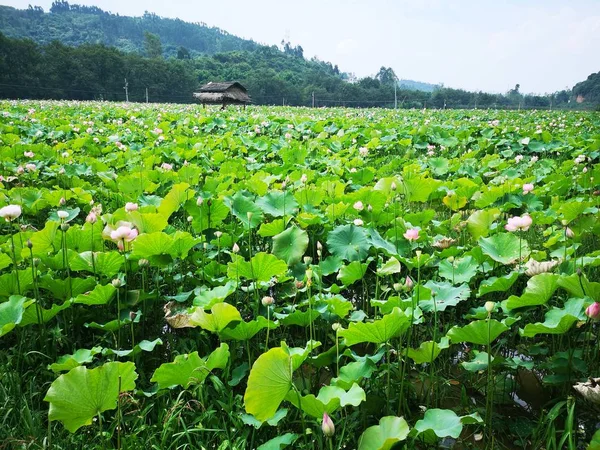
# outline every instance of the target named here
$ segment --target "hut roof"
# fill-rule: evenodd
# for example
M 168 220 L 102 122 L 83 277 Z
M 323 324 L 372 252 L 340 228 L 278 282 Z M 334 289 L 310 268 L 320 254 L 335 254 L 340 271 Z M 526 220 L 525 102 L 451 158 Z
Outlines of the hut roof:
M 200 88 L 199 92 L 224 92 L 234 87 L 240 89 L 245 92 L 247 92 L 246 88 L 238 82 L 209 82 Z
M 209 83 L 201 87 L 198 92 L 194 93 L 193 96 L 203 103 L 218 103 L 243 104 L 251 102 L 251 100 L 247 93 L 246 87 L 237 82 L 209 82 Z

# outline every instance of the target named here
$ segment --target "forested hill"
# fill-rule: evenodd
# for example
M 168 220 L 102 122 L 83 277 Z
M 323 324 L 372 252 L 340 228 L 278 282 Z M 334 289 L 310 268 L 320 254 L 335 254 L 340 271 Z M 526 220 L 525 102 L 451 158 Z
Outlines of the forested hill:
M 115 47 L 126 52 L 145 53 L 145 32 L 157 35 L 161 42 L 164 56 L 175 56 L 181 47 L 187 50 L 193 56 L 197 54 L 206 54 L 242 50 L 254 50 L 260 46 L 253 41 L 240 38 L 215 27 L 210 27 L 202 23 L 190 23 L 177 19 L 163 18 L 151 13 L 146 13 L 141 17 L 129 17 L 110 13 L 96 7 L 72 5 L 65 1 L 54 2 L 50 12 L 46 13 L 41 7 L 32 7 L 22 10 L 0 5 L 0 30 L 6 36 L 16 38 L 28 38 L 40 44 L 47 44 L 55 40 L 73 46 L 94 43 Z
M 582 101 L 590 103 L 600 103 L 600 72 L 594 73 L 588 76 L 586 80 L 576 84 L 573 88 L 573 96 L 579 100 L 577 101 Z

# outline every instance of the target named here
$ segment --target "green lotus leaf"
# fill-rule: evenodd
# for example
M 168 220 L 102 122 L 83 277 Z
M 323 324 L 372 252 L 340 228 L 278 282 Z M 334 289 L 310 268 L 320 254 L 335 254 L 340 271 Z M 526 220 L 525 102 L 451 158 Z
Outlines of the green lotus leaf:
M 258 447 L 257 450 L 280 450 L 292 444 L 299 438 L 299 434 L 289 433 L 284 434 L 276 437 L 266 442 Z
M 168 217 L 159 213 L 142 213 L 139 211 L 132 211 L 124 218 L 133 224 L 141 234 L 148 234 L 160 232 L 166 228 L 168 224 Z
M 53 318 L 60 312 L 72 306 L 72 304 L 70 301 L 66 301 L 62 304 L 53 304 L 49 309 L 42 308 L 41 307 L 39 311 L 34 303 L 28 306 L 25 311 L 22 319 L 18 326 L 23 327 L 32 324 L 37 324 L 41 317 L 43 324 L 49 321 Z
M 94 260 L 92 262 L 92 252 L 88 251 L 72 255 L 69 261 L 70 270 L 75 271 L 86 271 L 93 274 L 95 268 L 96 274 L 102 275 L 108 277 L 112 277 L 118 273 L 124 262 L 123 256 L 116 251 L 104 252 L 94 252 L 93 256 Z
M 196 307 L 190 318 L 190 326 L 199 326 L 208 331 L 219 333 L 232 322 L 238 322 L 243 320 L 238 310 L 233 306 L 227 303 L 217 303 L 211 307 L 211 314 L 205 312 L 204 307 Z
M 421 343 L 419 347 L 415 349 L 411 348 L 407 349 L 407 356 L 413 360 L 417 364 L 429 363 L 433 361 L 438 357 L 441 352 L 441 350 L 449 347 L 449 339 L 446 337 L 442 337 L 439 343 L 431 341 L 426 341 Z
M 380 276 L 385 276 L 395 274 L 401 272 L 401 264 L 396 258 L 392 256 L 385 264 L 378 268 L 377 273 Z
M 354 383 L 360 383 L 365 378 L 370 378 L 377 368 L 376 364 L 370 359 L 363 359 L 365 360 L 351 362 L 340 368 L 339 377 L 333 378 L 330 384 L 341 387 L 346 390 L 350 389 Z
M 265 214 L 268 214 L 274 217 L 291 216 L 295 215 L 298 211 L 298 203 L 290 191 L 272 191 L 260 198 L 255 202 Z
M 408 328 L 410 319 L 398 308 L 394 308 L 391 313 L 385 315 L 382 319 L 367 323 L 351 323 L 347 329 L 343 329 L 338 332 L 338 335 L 343 338 L 345 346 L 350 346 L 364 342 L 369 342 L 377 344 L 388 342 L 391 338 L 396 337 Z
M 509 329 L 506 325 L 494 319 L 487 320 L 476 320 L 463 327 L 455 326 L 448 331 L 447 335 L 453 343 L 467 342 L 479 345 L 486 345 L 492 342 L 500 336 L 501 334 Z M 488 325 L 489 327 L 489 336 L 488 333 Z
M 159 338 L 152 341 L 143 340 L 136 344 L 133 349 L 124 350 L 106 349 L 103 350 L 103 355 L 115 355 L 119 357 L 124 357 L 138 354 L 142 352 L 152 352 L 157 345 L 162 345 L 163 341 Z
M 467 283 L 477 274 L 479 266 L 473 257 L 469 255 L 462 258 L 456 258 L 452 264 L 446 259 L 439 263 L 439 275 L 444 278 L 455 284 Z
M 584 307 L 591 302 L 589 299 L 579 298 L 573 298 L 564 303 L 564 308 L 558 308 L 554 307 L 546 313 L 544 323 L 539 323 L 527 324 L 520 332 L 521 336 L 528 337 L 533 337 L 539 334 L 566 334 L 576 322 L 583 321 L 587 318 L 584 313 Z
M 365 229 L 361 227 L 357 227 L 353 225 L 344 225 L 336 227 L 328 236 L 327 243 L 329 250 L 333 255 L 345 260 L 352 261 L 360 261 L 364 260 L 368 253 L 370 247 Z
M 519 272 L 513 271 L 507 275 L 500 277 L 492 277 L 481 282 L 477 295 L 478 298 L 486 294 L 494 292 L 504 292 L 508 291 L 519 277 Z
M 416 422 L 415 429 L 418 434 L 426 433 L 430 431 L 434 433 L 436 437 L 440 438 L 449 437 L 456 439 L 460 436 L 463 428 L 463 424 L 467 423 L 479 423 L 483 420 L 477 415 L 472 415 L 460 417 L 454 411 L 446 409 L 430 409 L 425 412 L 424 418 Z
M 309 240 L 307 232 L 293 225 L 292 227 L 273 237 L 273 254 L 285 262 L 290 266 L 300 261 L 305 253 L 308 246 Z
M 60 356 L 56 362 L 47 367 L 55 373 L 64 372 L 93 361 L 95 355 L 102 353 L 102 347 L 94 347 L 91 349 L 79 349 L 72 354 Z
M 516 235 L 512 233 L 499 233 L 487 238 L 479 237 L 479 244 L 484 254 L 496 261 L 506 265 L 512 264 L 518 261 L 519 257 L 526 258 L 530 253 L 530 252 L 526 239 L 521 239 Z
M 133 249 L 132 256 L 139 259 L 144 258 L 149 259 L 155 256 L 170 255 L 170 253 L 174 243 L 174 237 L 163 232 L 156 232 L 154 233 L 141 234 L 133 241 L 132 246 Z
M 405 419 L 401 417 L 385 416 L 380 419 L 379 424 L 368 428 L 363 432 L 359 439 L 358 446 L 358 450 L 391 450 L 394 445 L 399 442 L 404 441 L 407 437 L 410 431 L 409 426 Z
M 7 302 L 0 303 L 0 337 L 3 336 L 14 329 L 22 320 L 25 309 L 25 305 L 27 301 L 27 298 L 22 296 L 12 295 Z
M 222 343 L 219 347 L 212 352 L 208 357 L 202 358 L 195 352 L 188 354 L 177 355 L 172 363 L 164 363 L 156 369 L 150 381 L 158 384 L 158 389 L 175 388 L 173 387 L 181 386 L 186 389 L 192 385 L 201 384 L 210 374 L 215 369 L 224 369 L 228 363 L 230 355 L 229 348 L 227 344 Z
M 176 211 L 190 198 L 194 198 L 194 191 L 188 191 L 190 185 L 186 183 L 180 183 L 172 186 L 171 190 L 169 192 L 164 198 L 158 208 L 158 213 L 167 218 L 171 216 Z
M 246 196 L 241 192 L 237 192 L 233 197 L 225 198 L 225 200 L 232 212 L 240 221 L 246 229 L 250 228 L 254 228 L 260 225 L 263 221 L 263 213 L 259 206 L 253 201 L 253 196 Z M 251 217 L 249 221 L 249 216 Z
M 258 234 L 263 237 L 271 237 L 279 234 L 285 231 L 286 227 L 286 222 L 282 219 L 276 219 L 271 222 L 261 224 L 261 225 L 258 231 Z
M 488 352 L 478 352 L 474 358 L 470 361 L 465 361 L 460 364 L 468 371 L 471 372 L 479 372 L 488 369 Z M 492 355 L 491 361 L 493 362 L 495 358 Z
M 209 309 L 217 303 L 223 302 L 228 297 L 236 291 L 236 283 L 233 281 L 228 281 L 225 285 L 216 287 L 209 289 L 204 286 L 194 289 L 195 296 L 193 300 L 193 305 L 201 307 L 205 309 Z
M 434 300 L 433 293 L 435 293 L 435 307 L 438 312 L 445 311 L 448 306 L 455 306 L 460 302 L 467 300 L 470 296 L 470 290 L 466 284 L 455 286 L 448 282 L 437 282 L 430 280 L 423 286 L 430 290 L 432 294 L 430 300 L 423 300 L 419 302 L 420 308 L 425 312 L 434 311 Z
M 520 296 L 510 296 L 505 304 L 508 309 L 515 309 L 523 307 L 541 305 L 547 303 L 557 289 L 560 276 L 549 273 L 541 273 L 530 278 L 527 283 L 524 293 Z
M 287 351 L 280 347 L 275 347 L 260 355 L 254 363 L 250 372 L 244 397 L 245 409 L 247 413 L 251 414 L 258 420 L 263 422 L 274 416 L 278 409 L 281 403 L 286 397 L 292 386 L 292 362 L 291 357 Z
M 73 433 L 82 426 L 91 424 L 93 418 L 105 411 L 115 409 L 117 405 L 117 401 L 120 393 L 130 391 L 135 388 L 135 381 L 139 375 L 135 372 L 135 364 L 131 362 L 110 362 L 91 370 L 83 366 L 76 367 L 67 373 L 62 375 L 53 382 L 44 398 L 50 405 L 48 417 L 50 421 L 61 421 L 67 430 Z
M 213 198 L 209 200 L 211 201 L 205 200 L 199 208 L 196 204 L 196 201 L 189 201 L 186 205 L 186 210 L 192 218 L 192 228 L 197 233 L 201 233 L 206 230 L 212 228 L 216 228 L 222 224 L 225 219 L 229 216 L 230 210 L 223 200 L 217 198 Z
M 341 281 L 345 286 L 349 286 L 359 280 L 363 279 L 367 273 L 368 263 L 362 263 L 359 261 L 354 261 L 349 264 L 340 268 L 337 279 Z
M 230 340 L 245 341 L 249 340 L 257 334 L 261 330 L 268 327 L 272 330 L 278 327 L 278 324 L 272 321 L 267 320 L 264 316 L 260 316 L 256 319 L 248 322 L 236 322 L 225 328 L 219 333 L 219 337 L 224 340 Z
M 473 239 L 477 240 L 482 237 L 487 237 L 495 220 L 500 216 L 500 209 L 492 209 L 475 211 L 467 220 L 467 229 L 473 238 Z
M 267 282 L 274 278 L 278 278 L 282 276 L 287 272 L 288 267 L 284 260 L 279 259 L 274 255 L 261 252 L 253 256 L 250 262 L 244 260 L 240 257 L 234 258 L 234 260 L 227 265 L 227 274 L 230 279 L 237 279 L 244 278 L 258 282 Z
M 559 286 L 565 290 L 571 295 L 575 297 L 590 297 L 595 301 L 600 302 L 600 282 L 590 282 L 585 274 L 579 275 L 576 273 L 568 276 L 561 275 L 557 282 Z
M 306 327 L 320 317 L 321 313 L 315 309 L 308 309 L 304 311 L 297 309 L 290 313 L 275 313 L 275 317 L 278 319 L 281 324 L 285 326 L 289 326 L 294 325 L 302 327 Z
M 358 384 L 354 383 L 347 391 L 339 386 L 325 386 L 321 388 L 317 396 L 310 394 L 302 397 L 299 401 L 297 393 L 290 390 L 285 399 L 308 415 L 317 418 L 322 418 L 324 413 L 330 414 L 342 407 L 349 405 L 357 406 L 367 399 L 365 392 Z
M 116 293 L 116 288 L 111 285 L 113 284 L 102 285 L 98 284 L 93 290 L 87 293 L 81 294 L 74 298 L 73 303 L 79 304 L 90 305 L 103 305 L 108 304 Z

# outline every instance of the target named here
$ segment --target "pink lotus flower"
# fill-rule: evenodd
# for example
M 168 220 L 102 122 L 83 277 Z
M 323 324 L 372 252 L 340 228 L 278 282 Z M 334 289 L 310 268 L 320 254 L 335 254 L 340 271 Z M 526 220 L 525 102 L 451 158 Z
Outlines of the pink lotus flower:
M 135 239 L 138 235 L 138 231 L 134 228 L 130 228 L 129 226 L 120 226 L 115 230 L 111 232 L 110 236 L 113 241 L 123 241 L 130 242 Z
M 359 150 L 359 152 L 360 156 L 365 157 L 367 156 L 369 151 L 368 148 L 364 147 L 360 147 Z
M 129 202 L 127 202 L 125 206 L 125 210 L 128 212 L 134 211 L 138 210 L 139 207 L 137 203 Z
M 34 157 L 34 153 L 31 151 L 26 151 L 25 153 L 24 151 L 24 156 L 29 158 L 33 158 Z
M 353 222 L 355 226 L 363 226 L 364 224 L 363 220 L 358 218 L 353 221 Z
M 362 211 L 364 209 L 364 205 L 363 205 L 362 201 L 358 201 L 354 203 L 353 208 L 358 211 Z
M 92 224 L 96 223 L 97 219 L 97 217 L 96 213 L 92 211 L 92 212 L 89 213 L 86 218 L 86 222 Z
M 507 231 L 513 232 L 518 230 L 527 231 L 531 225 L 532 221 L 531 217 L 527 214 L 526 214 L 521 217 L 517 216 L 508 219 L 508 224 L 504 226 Z
M 568 227 L 565 228 L 565 233 L 566 237 L 572 239 L 575 235 L 575 234 L 572 229 L 571 229 Z
M 161 168 L 166 171 L 169 171 L 173 169 L 173 166 L 171 164 L 167 163 L 162 163 Z
M 523 194 L 527 194 L 533 191 L 534 187 L 535 186 L 531 183 L 527 183 L 523 185 Z
M 600 319 L 600 303 L 596 302 L 595 302 L 586 308 L 585 314 L 591 319 L 596 321 Z
M 419 230 L 415 228 L 410 228 L 412 229 L 409 229 L 403 234 L 404 238 L 410 241 L 414 241 L 418 239 L 419 237 Z

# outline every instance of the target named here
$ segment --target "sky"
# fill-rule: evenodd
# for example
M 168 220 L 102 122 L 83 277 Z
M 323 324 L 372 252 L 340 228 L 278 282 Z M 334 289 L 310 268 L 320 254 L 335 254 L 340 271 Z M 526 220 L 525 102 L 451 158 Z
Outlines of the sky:
M 137 16 L 147 11 L 163 16 L 216 26 L 236 35 L 270 45 L 278 45 L 283 38 L 303 47 L 305 58 L 316 56 L 360 77 L 376 74 L 381 66 L 392 67 L 399 78 L 442 84 L 451 87 L 492 92 L 505 92 L 520 83 L 522 92 L 548 93 L 570 87 L 600 69 L 600 0 L 295 0 L 221 0 L 217 2 L 201 0 L 72 0 L 71 3 L 94 5 L 114 13 Z M 1 4 L 22 8 L 31 4 L 41 6 L 48 12 L 53 0 L 0 0 Z

